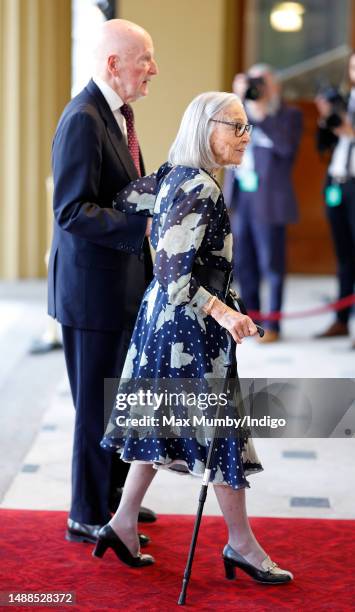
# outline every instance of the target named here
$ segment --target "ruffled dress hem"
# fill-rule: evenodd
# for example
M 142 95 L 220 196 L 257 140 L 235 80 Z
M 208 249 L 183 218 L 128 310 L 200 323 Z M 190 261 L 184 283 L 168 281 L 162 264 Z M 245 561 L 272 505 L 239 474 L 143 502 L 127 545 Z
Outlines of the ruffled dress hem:
M 155 470 L 168 470 L 182 476 L 191 476 L 203 479 L 204 471 L 198 472 L 191 470 L 186 460 L 181 459 L 173 459 L 164 461 L 155 459 L 149 460 L 145 460 L 133 458 L 128 458 L 124 457 L 124 449 L 115 448 L 100 444 L 106 450 L 120 454 L 120 458 L 126 463 L 151 464 Z M 225 481 L 214 482 L 214 476 L 212 473 L 210 482 L 214 485 L 229 486 L 236 490 L 246 488 L 250 488 L 250 484 L 246 479 L 244 483 L 238 483 L 238 485 Z M 249 476 L 264 471 L 264 468 L 259 464 L 254 464 L 250 462 L 243 466 L 243 476 Z M 183 469 L 178 468 L 182 465 Z

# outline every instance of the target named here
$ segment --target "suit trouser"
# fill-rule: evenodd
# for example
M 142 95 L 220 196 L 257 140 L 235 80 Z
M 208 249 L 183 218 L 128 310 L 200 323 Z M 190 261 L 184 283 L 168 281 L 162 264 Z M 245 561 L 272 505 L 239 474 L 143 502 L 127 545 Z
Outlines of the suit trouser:
M 261 306 L 260 299 L 260 284 L 262 279 L 267 280 L 269 293 L 269 312 L 277 312 L 281 310 L 286 260 L 286 225 L 274 225 L 257 220 L 253 214 L 254 209 L 247 194 L 241 194 L 238 203 L 237 212 L 233 221 L 233 233 L 235 238 L 234 273 L 235 280 L 240 283 L 241 296 L 248 310 L 260 311 Z M 264 322 L 266 328 L 278 331 L 280 326 L 278 321 Z
M 62 325 L 63 343 L 67 368 L 74 405 L 76 410 L 72 464 L 72 499 L 70 516 L 73 520 L 89 524 L 104 524 L 110 518 L 109 507 L 109 499 L 111 491 L 118 486 L 122 486 L 130 466 L 116 456 L 103 450 L 99 445 L 104 433 L 105 422 L 104 405 L 104 379 L 120 376 L 128 348 L 132 330 L 120 332 L 104 332 L 78 329 Z
M 327 215 L 330 226 L 337 259 L 337 271 L 339 299 L 352 294 L 354 290 L 355 278 L 355 179 L 342 185 L 342 203 L 338 206 L 332 207 L 326 206 Z M 351 308 L 347 308 L 337 312 L 337 321 L 347 324 L 351 313 Z

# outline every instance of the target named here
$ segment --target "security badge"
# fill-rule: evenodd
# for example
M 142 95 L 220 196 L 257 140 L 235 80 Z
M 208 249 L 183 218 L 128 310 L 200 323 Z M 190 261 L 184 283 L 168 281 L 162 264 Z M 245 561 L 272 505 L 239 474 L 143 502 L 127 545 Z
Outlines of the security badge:
M 243 175 L 239 179 L 239 187 L 241 191 L 246 192 L 256 192 L 258 189 L 258 182 L 259 184 L 258 176 L 256 172 L 252 170 L 250 170 L 243 172 Z
M 335 207 L 340 205 L 342 201 L 342 189 L 340 185 L 338 184 L 333 184 L 326 187 L 325 192 L 325 198 L 326 204 L 330 207 Z

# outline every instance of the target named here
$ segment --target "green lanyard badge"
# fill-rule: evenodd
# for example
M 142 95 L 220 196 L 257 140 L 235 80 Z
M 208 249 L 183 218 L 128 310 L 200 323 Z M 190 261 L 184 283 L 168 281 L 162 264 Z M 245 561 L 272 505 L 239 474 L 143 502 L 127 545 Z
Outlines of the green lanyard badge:
M 252 170 L 251 170 L 244 172 L 242 176 L 239 179 L 239 187 L 241 191 L 246 192 L 256 192 L 258 189 L 258 176 L 256 172 Z
M 339 206 L 342 202 L 342 190 L 340 185 L 338 184 L 332 184 L 334 185 L 329 185 L 325 190 L 325 200 L 326 204 L 330 207 L 334 207 Z

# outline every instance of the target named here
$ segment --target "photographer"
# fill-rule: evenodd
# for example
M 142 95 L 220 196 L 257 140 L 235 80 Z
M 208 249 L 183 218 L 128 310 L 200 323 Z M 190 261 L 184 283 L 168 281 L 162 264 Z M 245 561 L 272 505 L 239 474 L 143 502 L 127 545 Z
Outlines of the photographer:
M 351 92 L 348 99 L 341 95 L 338 90 L 330 87 L 323 90 L 317 95 L 315 102 L 320 116 L 318 124 L 317 137 L 317 147 L 320 153 L 330 152 L 331 156 L 329 164 L 324 192 L 326 214 L 330 225 L 337 261 L 337 274 L 339 289 L 339 299 L 353 294 L 355 279 L 355 51 L 349 58 L 348 72 L 351 86 Z M 325 338 L 349 335 L 349 329 L 348 325 L 351 308 L 346 308 L 338 312 L 334 323 L 322 333 L 318 334 L 316 338 Z M 355 341 L 351 347 L 355 349 Z
M 255 311 L 260 311 L 260 298 L 259 293 L 261 280 L 265 279 L 269 286 L 269 311 L 273 313 L 281 310 L 284 277 L 286 264 L 286 224 L 297 221 L 297 205 L 292 185 L 291 174 L 302 131 L 302 116 L 300 111 L 285 104 L 281 98 L 281 87 L 271 67 L 264 64 L 257 64 L 250 69 L 247 74 L 237 74 L 233 83 L 233 91 L 243 99 L 248 119 L 254 126 L 250 144 L 245 154 L 243 164 L 238 168 L 226 171 L 224 190 L 226 202 L 232 211 L 232 230 L 238 246 L 234 276 L 240 285 L 241 295 L 248 309 Z M 264 322 L 266 332 L 262 342 L 273 342 L 279 340 L 280 330 L 279 321 Z

